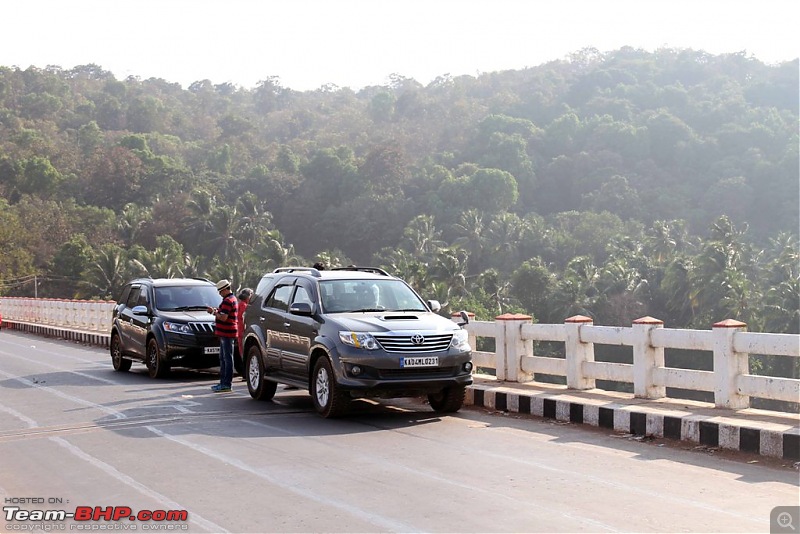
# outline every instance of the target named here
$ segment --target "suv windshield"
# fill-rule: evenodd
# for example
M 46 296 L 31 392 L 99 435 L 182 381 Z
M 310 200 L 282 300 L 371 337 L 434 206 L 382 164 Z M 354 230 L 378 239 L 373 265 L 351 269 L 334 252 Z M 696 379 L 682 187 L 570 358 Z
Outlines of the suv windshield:
M 427 310 L 425 305 L 409 286 L 399 280 L 353 279 L 319 281 L 322 305 L 324 310 L 329 313 L 338 313 L 368 311 L 416 311 L 423 312 Z
M 155 306 L 158 310 L 165 311 L 178 311 L 203 310 L 210 306 L 213 307 L 219 305 L 221 298 L 213 285 L 192 285 L 190 286 L 164 286 L 155 288 Z

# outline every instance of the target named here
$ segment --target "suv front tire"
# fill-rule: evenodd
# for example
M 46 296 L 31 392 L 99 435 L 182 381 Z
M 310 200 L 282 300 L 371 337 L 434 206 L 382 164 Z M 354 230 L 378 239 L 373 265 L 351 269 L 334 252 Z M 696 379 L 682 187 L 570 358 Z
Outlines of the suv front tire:
M 311 382 L 311 391 L 312 397 L 316 411 L 321 415 L 326 418 L 339 416 L 346 412 L 349 405 L 349 396 L 340 390 L 336 383 L 335 377 L 330 360 L 326 357 L 320 357 L 315 364 Z
M 163 358 L 157 341 L 152 337 L 147 344 L 147 352 L 146 365 L 148 369 L 149 376 L 152 378 L 163 378 L 169 374 L 170 368 Z
M 428 395 L 428 400 L 431 407 L 436 413 L 454 413 L 459 411 L 463 405 L 466 392 L 466 388 L 462 386 L 451 386 L 438 393 Z

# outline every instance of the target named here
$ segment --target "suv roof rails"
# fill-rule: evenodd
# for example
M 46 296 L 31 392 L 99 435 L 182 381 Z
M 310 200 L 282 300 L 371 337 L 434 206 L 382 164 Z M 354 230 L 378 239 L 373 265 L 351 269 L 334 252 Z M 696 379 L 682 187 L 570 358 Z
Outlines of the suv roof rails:
M 345 267 L 336 267 L 329 270 L 336 271 L 356 271 L 367 272 L 381 275 L 386 276 L 390 276 L 386 271 L 380 268 L 374 267 L 349 266 Z
M 279 267 L 272 272 L 277 273 L 281 273 L 302 272 L 306 272 L 316 277 L 321 277 L 320 271 L 315 268 L 311 267 Z

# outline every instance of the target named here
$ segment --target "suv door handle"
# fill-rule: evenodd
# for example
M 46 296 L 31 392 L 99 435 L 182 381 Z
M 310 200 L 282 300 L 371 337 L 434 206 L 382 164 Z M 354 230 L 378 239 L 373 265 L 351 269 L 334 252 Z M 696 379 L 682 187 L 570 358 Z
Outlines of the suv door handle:
M 285 328 L 289 328 L 291 325 L 292 324 L 288 322 L 284 322 L 283 325 Z

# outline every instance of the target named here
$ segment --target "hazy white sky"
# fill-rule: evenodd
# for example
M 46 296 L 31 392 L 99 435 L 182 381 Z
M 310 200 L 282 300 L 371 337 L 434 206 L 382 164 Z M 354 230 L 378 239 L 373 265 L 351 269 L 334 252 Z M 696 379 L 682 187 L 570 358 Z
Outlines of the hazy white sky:
M 713 54 L 742 51 L 770 64 L 798 57 L 797 0 L 133 0 L 0 0 L 0 66 L 72 67 L 92 63 L 112 72 L 119 80 L 131 75 L 144 79 L 155 77 L 186 86 L 204 78 L 216 84 L 227 82 L 249 88 L 272 75 L 278 77 L 282 86 L 298 90 L 312 90 L 329 83 L 354 89 L 386 83 L 393 72 L 426 84 L 441 75 L 472 75 L 506 69 L 520 69 L 559 59 L 588 46 L 606 52 L 628 45 L 650 51 L 663 47 L 702 49 Z

